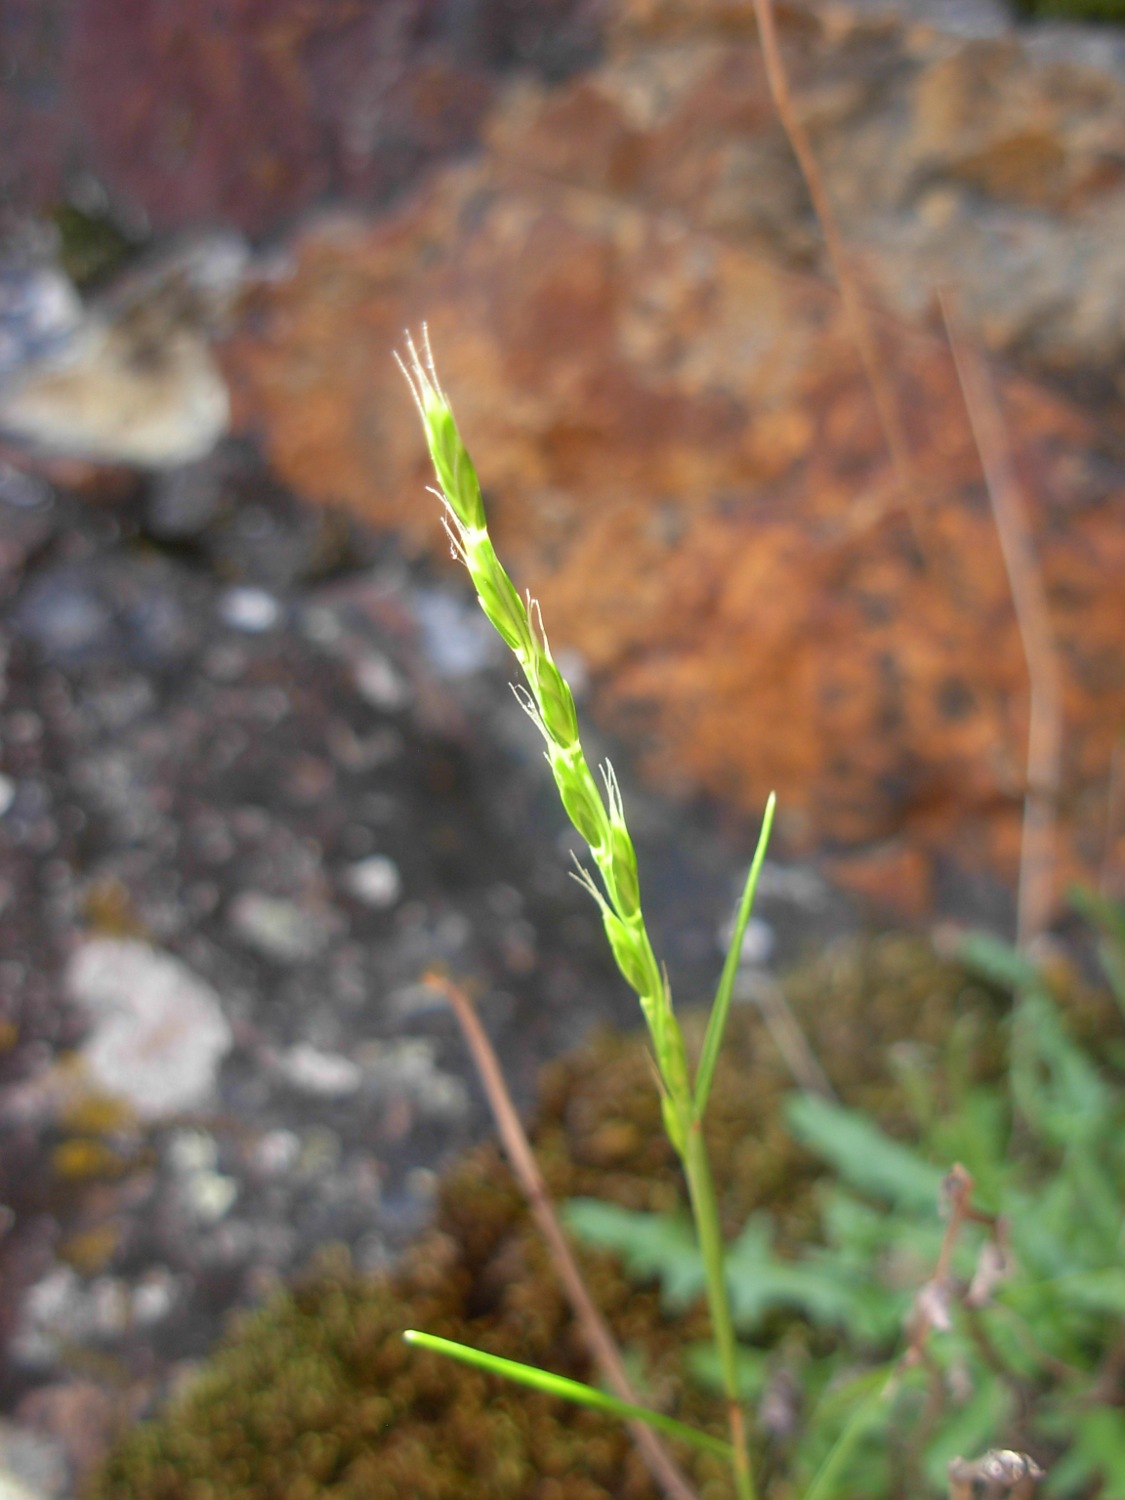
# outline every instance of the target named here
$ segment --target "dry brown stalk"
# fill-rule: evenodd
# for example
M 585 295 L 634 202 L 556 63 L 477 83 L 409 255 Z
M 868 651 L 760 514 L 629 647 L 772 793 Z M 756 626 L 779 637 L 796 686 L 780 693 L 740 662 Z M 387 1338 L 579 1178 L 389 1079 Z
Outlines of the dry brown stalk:
M 1049 603 L 1036 557 L 1025 495 L 1015 469 L 1006 426 L 989 369 L 975 348 L 961 335 L 950 295 L 939 293 L 946 330 L 985 479 L 986 487 L 1005 563 L 1030 684 L 1027 766 L 1018 896 L 1017 945 L 1023 950 L 1046 929 L 1054 910 L 1056 819 L 1060 788 L 1063 735 L 1062 710 L 1062 667 L 1051 622 Z
M 957 1162 L 943 1180 L 943 1193 L 947 1214 L 947 1222 L 933 1275 L 916 1294 L 907 1327 L 908 1346 L 902 1361 L 907 1366 L 925 1362 L 927 1341 L 932 1330 L 944 1331 L 950 1326 L 952 1305 L 956 1290 L 952 1272 L 952 1258 L 963 1226 L 968 1223 L 978 1223 L 988 1228 L 990 1235 L 989 1247 L 996 1253 L 990 1259 L 982 1255 L 977 1274 L 964 1299 L 968 1306 L 979 1306 L 988 1301 L 996 1284 L 1008 1271 L 1006 1228 L 1003 1220 L 976 1209 L 972 1202 L 974 1183 L 971 1175 L 963 1165 Z
M 766 973 L 752 973 L 747 984 L 750 997 L 762 1016 L 773 1042 L 799 1088 L 833 1102 L 838 1102 L 838 1096 L 800 1026 L 780 986 Z
M 505 1151 L 549 1251 L 591 1355 L 613 1392 L 622 1400 L 634 1405 L 645 1405 L 630 1383 L 618 1345 L 589 1293 L 558 1218 L 506 1084 L 497 1056 L 466 992 L 442 974 L 430 970 L 423 981 L 447 999 L 457 1019 L 486 1094 Z M 657 1434 L 641 1421 L 628 1423 L 634 1441 L 659 1489 L 672 1500 L 699 1500 Z
M 1125 831 L 1125 741 L 1118 740 L 1111 753 L 1106 796 L 1105 840 L 1098 887 L 1102 896 L 1112 900 L 1125 895 L 1125 871 L 1120 862 L 1119 841 Z
M 912 457 L 897 399 L 882 370 L 877 342 L 847 252 L 837 219 L 805 127 L 795 105 L 778 42 L 772 0 L 751 0 L 756 18 L 768 85 L 776 111 L 796 158 L 824 236 L 825 245 L 841 297 L 848 326 L 864 370 L 893 467 L 900 501 L 910 522 L 919 551 L 925 556 L 922 488 Z

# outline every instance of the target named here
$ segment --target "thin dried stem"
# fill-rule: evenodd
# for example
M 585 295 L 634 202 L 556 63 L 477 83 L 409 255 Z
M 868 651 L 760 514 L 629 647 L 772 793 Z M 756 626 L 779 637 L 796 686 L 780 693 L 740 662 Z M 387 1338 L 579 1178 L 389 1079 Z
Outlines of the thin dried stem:
M 877 342 L 847 254 L 840 228 L 805 127 L 795 106 L 777 38 L 772 0 L 752 0 L 769 88 L 779 118 L 798 163 L 823 234 L 827 252 L 840 293 L 849 330 L 863 366 L 894 471 L 900 502 L 908 517 L 919 551 L 925 555 L 922 487 L 913 462 L 897 399 L 882 370 Z
M 795 1082 L 801 1090 L 838 1103 L 838 1096 L 819 1061 L 779 985 L 766 973 L 752 973 L 747 986 L 751 998 L 761 1014 L 772 1039 Z
M 1120 864 L 1118 843 L 1125 829 L 1125 741 L 1118 740 L 1111 753 L 1106 793 L 1105 839 L 1098 885 L 1101 895 L 1110 900 L 1124 894 L 1125 874 Z
M 982 1224 L 988 1231 L 995 1255 L 978 1265 L 978 1272 L 963 1299 L 965 1306 L 975 1311 L 990 1301 L 994 1288 L 1010 1271 L 1006 1220 L 973 1207 L 974 1180 L 963 1164 L 955 1163 L 943 1181 L 942 1192 L 947 1221 L 933 1275 L 916 1294 L 907 1322 L 908 1346 L 903 1357 L 904 1366 L 926 1363 L 928 1340 L 933 1331 L 946 1331 L 951 1325 L 952 1307 L 957 1291 L 953 1275 L 953 1256 L 963 1227 L 969 1223 Z
M 508 1089 L 496 1054 L 466 992 L 442 974 L 430 971 L 423 981 L 450 1001 L 488 1099 L 502 1144 L 542 1235 L 591 1355 L 616 1396 L 632 1405 L 644 1404 L 629 1381 L 622 1357 L 610 1331 L 590 1295 L 565 1236 Z M 672 1500 L 699 1500 L 654 1430 L 638 1421 L 628 1423 L 632 1437 L 659 1489 Z
M 1034 548 L 1025 496 L 1014 466 L 1006 425 L 988 368 L 976 350 L 961 336 L 950 294 L 939 293 L 945 326 L 981 465 L 1006 568 L 1030 683 L 1027 766 L 1017 912 L 1017 945 L 1024 950 L 1047 927 L 1055 906 L 1056 816 L 1060 790 L 1063 735 L 1062 710 L 1062 668 L 1050 616 L 1050 608 Z

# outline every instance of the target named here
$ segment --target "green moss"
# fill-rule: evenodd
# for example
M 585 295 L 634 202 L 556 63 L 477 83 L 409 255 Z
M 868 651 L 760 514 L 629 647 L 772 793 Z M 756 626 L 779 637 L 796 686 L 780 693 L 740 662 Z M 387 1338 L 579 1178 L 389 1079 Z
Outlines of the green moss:
M 591 1374 L 547 1258 L 495 1146 L 485 1145 L 460 1160 L 444 1177 L 436 1226 L 415 1245 L 392 1277 L 371 1280 L 353 1273 L 344 1257 L 327 1257 L 303 1285 L 239 1322 L 188 1392 L 122 1441 L 94 1482 L 90 1500 L 430 1500 L 648 1500 L 654 1493 L 621 1428 L 595 1414 L 497 1383 L 470 1369 L 405 1347 L 399 1333 L 411 1325 L 584 1379 Z M 788 994 L 837 1089 L 892 1128 L 906 1117 L 886 1063 L 889 1046 L 905 1037 L 937 1053 L 954 1025 L 975 1027 L 974 1068 L 996 1071 L 1001 1051 L 992 1041 L 1006 1003 L 911 939 L 890 938 L 831 955 L 794 977 Z M 666 1209 L 681 1195 L 679 1174 L 662 1132 L 650 1065 L 641 1038 L 607 1034 L 544 1070 L 535 1145 L 549 1186 L 557 1198 L 594 1194 L 634 1208 Z M 728 1229 L 734 1231 L 753 1207 L 769 1206 L 790 1242 L 814 1228 L 813 1164 L 782 1129 L 778 1104 L 791 1083 L 754 1009 L 737 1010 L 716 1080 L 711 1117 L 713 1157 Z M 582 1251 L 593 1294 L 643 1372 L 648 1395 L 684 1418 L 721 1429 L 720 1412 L 682 1375 L 681 1348 L 707 1331 L 698 1310 L 671 1326 L 663 1319 L 656 1291 L 632 1287 L 608 1257 Z M 728 1481 L 705 1457 L 679 1455 L 708 1500 L 724 1500 Z

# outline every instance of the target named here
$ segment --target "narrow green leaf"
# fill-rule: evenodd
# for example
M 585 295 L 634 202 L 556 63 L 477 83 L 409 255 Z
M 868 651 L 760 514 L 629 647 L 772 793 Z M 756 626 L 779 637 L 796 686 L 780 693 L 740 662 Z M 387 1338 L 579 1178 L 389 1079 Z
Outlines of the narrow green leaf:
M 859 1444 L 881 1417 L 886 1415 L 885 1399 L 893 1366 L 887 1366 L 868 1373 L 854 1382 L 852 1389 L 862 1396 L 804 1494 L 803 1500 L 829 1500 L 840 1492 L 840 1481 L 844 1470 Z
M 574 1402 L 626 1421 L 639 1420 L 670 1437 L 678 1439 L 730 1462 L 732 1450 L 727 1442 L 651 1409 L 631 1404 L 589 1385 L 433 1335 L 408 1329 L 402 1336 L 409 1344 L 449 1357 L 489 1373 L 524 1385 L 549 1395 Z
M 695 1081 L 694 1109 L 697 1120 L 702 1118 L 706 1109 L 733 995 L 733 988 L 739 965 L 743 940 L 752 910 L 756 891 L 772 828 L 776 806 L 776 795 L 771 793 L 767 802 L 758 842 L 741 898 L 721 977 L 708 1022 Z

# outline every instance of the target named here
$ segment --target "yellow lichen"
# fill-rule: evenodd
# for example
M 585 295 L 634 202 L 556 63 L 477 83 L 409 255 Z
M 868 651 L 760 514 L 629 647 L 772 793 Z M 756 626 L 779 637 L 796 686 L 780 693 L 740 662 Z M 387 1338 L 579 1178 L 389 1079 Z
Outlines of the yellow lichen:
M 83 1276 L 93 1276 L 104 1270 L 116 1252 L 121 1239 L 121 1226 L 111 1222 L 98 1225 L 74 1234 L 65 1240 L 59 1250 L 59 1258 L 70 1265 Z
M 68 1181 L 115 1178 L 120 1177 L 130 1169 L 131 1162 L 103 1141 L 84 1136 L 68 1138 L 56 1145 L 51 1154 L 51 1164 L 54 1175 Z

